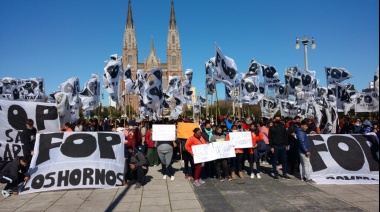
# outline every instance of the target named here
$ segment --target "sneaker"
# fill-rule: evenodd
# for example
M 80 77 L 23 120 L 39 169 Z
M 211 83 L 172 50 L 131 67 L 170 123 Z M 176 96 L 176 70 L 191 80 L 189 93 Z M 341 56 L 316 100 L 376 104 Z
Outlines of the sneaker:
M 137 190 L 142 188 L 142 184 L 138 183 L 137 182 L 134 188 L 134 190 Z
M 164 175 L 163 178 L 163 180 L 166 180 L 167 179 L 167 175 Z
M 316 182 L 311 179 L 307 179 L 309 180 L 306 180 L 306 182 L 311 184 L 315 184 Z
M 200 179 L 197 181 L 201 184 L 205 184 L 206 182 L 201 179 Z
M 226 180 L 224 178 L 220 177 L 217 179 L 221 182 L 224 182 Z
M 225 179 L 228 181 L 232 181 L 232 178 L 229 176 L 228 175 Z
M 174 181 L 175 180 L 175 176 L 171 176 L 171 181 Z
M 276 180 L 279 180 L 279 177 L 278 176 L 274 176 L 275 181 Z
M 281 178 L 289 180 L 292 179 L 287 175 L 285 175 Z
M 187 173 L 185 176 L 185 179 L 189 179 L 190 177 Z
M 265 165 L 269 165 L 269 163 L 265 161 L 263 161 L 262 164 Z
M 2 190 L 2 195 L 5 197 L 9 197 L 11 194 L 12 193 L 8 190 Z
M 261 179 L 261 175 L 258 173 L 257 175 L 256 173 L 256 178 Z
M 251 179 L 254 179 L 255 177 L 255 175 L 253 173 L 250 175 Z
M 193 185 L 198 187 L 202 185 L 200 184 L 197 180 L 193 182 Z

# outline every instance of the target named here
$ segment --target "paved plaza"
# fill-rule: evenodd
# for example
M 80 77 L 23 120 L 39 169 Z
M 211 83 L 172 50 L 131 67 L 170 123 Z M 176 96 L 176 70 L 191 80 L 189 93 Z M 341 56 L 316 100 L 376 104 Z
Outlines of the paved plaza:
M 263 175 L 261 179 L 250 179 L 246 174 L 246 179 L 240 179 L 230 182 L 220 182 L 215 179 L 207 179 L 206 184 L 200 187 L 193 187 L 190 181 L 184 179 L 180 163 L 175 163 L 173 167 L 177 169 L 175 181 L 163 180 L 158 167 L 151 167 L 146 179 L 147 183 L 142 190 L 134 190 L 134 186 L 130 186 L 111 189 L 83 189 L 38 193 L 7 197 L 0 196 L 0 211 L 147 211 L 151 212 L 162 211 L 189 211 L 193 212 L 202 211 L 375 211 L 379 211 L 379 185 L 311 185 L 297 179 L 276 181 L 268 175 Z M 1 190 L 5 184 L 0 184 Z

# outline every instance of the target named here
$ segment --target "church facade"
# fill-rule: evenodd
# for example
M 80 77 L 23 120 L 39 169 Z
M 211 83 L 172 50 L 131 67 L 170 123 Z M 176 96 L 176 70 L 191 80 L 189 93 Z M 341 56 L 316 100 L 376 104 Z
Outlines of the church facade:
M 167 40 L 167 54 L 166 63 L 163 62 L 157 57 L 153 39 L 151 41 L 151 48 L 145 60 L 140 62 L 138 56 L 138 49 L 135 28 L 133 20 L 131 0 L 128 0 L 128 11 L 123 42 L 123 70 L 126 70 L 128 63 L 131 67 L 133 81 L 136 79 L 136 73 L 138 69 L 143 69 L 148 75 L 149 80 L 149 71 L 156 68 L 161 68 L 163 75 L 162 86 L 164 91 L 167 89 L 169 76 L 181 76 L 183 80 L 182 60 L 180 40 L 175 14 L 173 0 L 171 3 L 170 17 L 169 22 Z M 134 112 L 137 112 L 139 107 L 139 95 L 134 96 L 127 93 L 124 99 L 120 97 L 125 89 L 124 81 L 121 77 L 120 86 L 120 94 L 119 98 L 121 106 L 121 101 L 125 101 L 125 105 L 132 105 Z

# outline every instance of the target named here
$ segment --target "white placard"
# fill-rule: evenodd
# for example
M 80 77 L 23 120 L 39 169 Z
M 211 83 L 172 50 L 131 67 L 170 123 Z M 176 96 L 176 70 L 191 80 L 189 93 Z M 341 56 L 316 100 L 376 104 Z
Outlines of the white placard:
M 235 148 L 252 148 L 253 146 L 252 141 L 252 137 L 251 132 L 233 132 L 229 134 L 230 140 L 234 145 Z
M 155 141 L 175 141 L 176 139 L 176 126 L 174 125 L 153 125 L 152 130 L 152 140 Z
M 203 144 L 201 145 L 196 145 L 192 146 L 192 150 L 194 155 L 194 163 L 197 164 L 205 162 L 212 161 L 217 159 L 217 157 L 214 150 L 213 149 L 212 145 L 207 144 Z
M 219 142 L 214 142 L 209 145 L 212 145 L 213 149 L 214 150 L 217 157 L 217 159 L 221 159 L 226 158 L 236 157 L 235 149 L 233 143 L 229 141 L 223 141 Z

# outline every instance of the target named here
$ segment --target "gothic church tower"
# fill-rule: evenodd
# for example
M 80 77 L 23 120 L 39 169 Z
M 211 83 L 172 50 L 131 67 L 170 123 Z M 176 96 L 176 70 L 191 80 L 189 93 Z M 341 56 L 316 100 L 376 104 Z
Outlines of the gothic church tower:
M 159 57 L 157 57 L 153 39 L 152 37 L 150 49 L 145 61 L 141 62 L 138 61 L 138 53 L 136 35 L 132 14 L 131 0 L 128 0 L 128 11 L 123 42 L 123 68 L 125 72 L 128 63 L 131 67 L 132 77 L 135 81 L 137 69 L 143 69 L 149 75 L 149 70 L 156 68 L 161 68 L 163 73 L 163 90 L 165 91 L 168 85 L 169 76 L 179 76 L 184 77 L 182 66 L 182 60 L 178 28 L 177 26 L 174 8 L 174 1 L 171 2 L 171 7 L 168 31 L 167 44 L 167 63 L 162 63 Z M 127 95 L 125 97 L 125 105 L 132 105 L 133 109 L 133 112 L 138 112 L 139 102 L 139 96 Z M 124 101 L 121 96 L 125 88 L 124 82 L 122 78 L 120 81 L 120 101 Z

